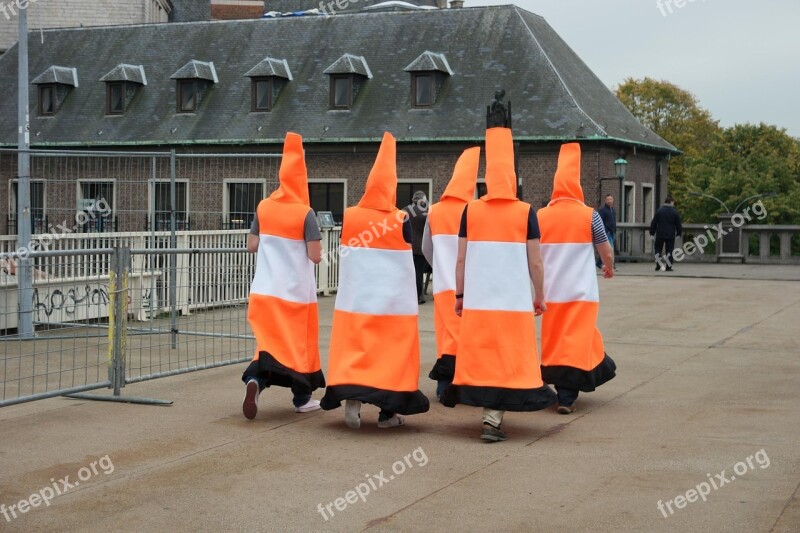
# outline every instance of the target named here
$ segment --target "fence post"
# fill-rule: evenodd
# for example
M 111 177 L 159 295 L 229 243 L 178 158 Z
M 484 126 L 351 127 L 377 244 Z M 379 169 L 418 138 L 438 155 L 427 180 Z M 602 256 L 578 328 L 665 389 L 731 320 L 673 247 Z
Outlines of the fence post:
M 170 269 L 169 278 L 170 320 L 171 349 L 177 349 L 177 257 L 174 253 L 169 256 Z M 174 149 L 170 151 L 170 247 L 173 251 L 177 247 L 175 221 L 175 207 L 176 159 L 176 153 Z
M 130 248 L 124 247 L 115 247 L 110 261 L 111 267 L 109 275 L 109 380 L 112 384 L 114 389 L 114 396 L 119 396 L 125 381 L 126 338 L 127 330 L 129 277 L 131 266 L 131 257 Z
M 329 281 L 329 267 L 330 257 L 328 252 L 331 230 L 323 227 L 322 232 L 322 240 L 321 244 L 322 252 L 322 260 L 318 265 L 319 288 L 324 296 L 328 296 L 330 294 Z

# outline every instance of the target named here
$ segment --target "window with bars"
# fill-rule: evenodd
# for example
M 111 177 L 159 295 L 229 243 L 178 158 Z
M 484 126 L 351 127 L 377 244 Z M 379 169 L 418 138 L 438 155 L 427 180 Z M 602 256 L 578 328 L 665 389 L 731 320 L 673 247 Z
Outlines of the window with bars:
M 115 197 L 115 183 L 111 181 L 79 181 L 78 214 L 76 218 L 78 229 L 83 232 L 111 232 L 116 231 L 116 221 L 114 201 Z
M 329 211 L 333 214 L 334 222 L 338 225 L 342 224 L 345 205 L 345 186 L 344 182 L 309 182 L 309 193 L 311 206 L 317 214 L 321 211 Z
M 151 225 L 154 221 L 156 231 L 167 231 L 171 230 L 170 200 L 171 198 L 171 182 L 156 182 L 153 189 L 152 206 L 148 220 L 147 229 L 151 229 Z M 176 181 L 175 186 L 175 212 L 176 230 L 181 231 L 189 229 L 188 201 L 188 182 Z
M 225 214 L 223 222 L 223 229 L 249 229 L 255 216 L 256 210 L 259 203 L 264 197 L 264 182 L 260 181 L 244 181 L 240 182 L 232 181 L 225 184 Z
M 30 197 L 31 231 L 35 234 L 47 232 L 46 204 L 46 181 L 29 181 L 30 187 Z M 17 180 L 11 180 L 10 187 L 8 217 L 7 234 L 17 234 L 19 221 L 17 216 L 19 185 Z

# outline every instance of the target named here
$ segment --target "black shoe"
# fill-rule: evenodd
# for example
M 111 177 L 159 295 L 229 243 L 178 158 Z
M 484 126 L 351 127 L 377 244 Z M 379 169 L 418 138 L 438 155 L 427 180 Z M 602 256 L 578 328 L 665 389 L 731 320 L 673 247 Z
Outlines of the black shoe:
M 671 272 L 673 271 L 673 268 L 672 267 L 668 267 L 667 266 L 666 271 Z
M 426 300 L 422 297 L 421 296 L 418 300 L 418 304 L 425 304 L 426 302 Z
M 659 271 L 660 269 L 660 265 L 656 264 L 655 269 L 655 271 Z
M 499 442 L 507 440 L 507 436 L 506 433 L 499 429 L 494 427 L 487 423 L 484 423 L 481 436 L 481 439 L 486 440 L 490 442 Z

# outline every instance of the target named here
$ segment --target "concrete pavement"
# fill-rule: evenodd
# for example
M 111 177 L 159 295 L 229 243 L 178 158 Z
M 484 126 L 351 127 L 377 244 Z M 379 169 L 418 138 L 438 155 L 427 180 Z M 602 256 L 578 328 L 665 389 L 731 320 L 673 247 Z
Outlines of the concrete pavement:
M 534 413 L 508 413 L 504 425 L 511 440 L 489 445 L 480 441 L 480 410 L 463 406 L 450 410 L 432 401 L 430 413 L 407 417 L 407 426 L 391 430 L 376 429 L 377 409 L 365 405 L 361 430 L 352 431 L 343 424 L 343 410 L 294 414 L 288 389 L 269 389 L 262 395 L 258 418 L 249 422 L 241 414 L 243 364 L 129 385 L 124 394 L 174 400 L 169 408 L 57 398 L 0 409 L 0 505 L 15 506 L 16 518 L 0 518 L 0 531 L 474 531 L 798 531 L 800 527 L 800 345 L 800 287 L 797 268 L 684 264 L 672 274 L 649 272 L 651 265 L 621 265 L 618 278 L 601 281 L 601 327 L 608 352 L 618 363 L 618 377 L 591 394 L 582 395 L 574 415 L 558 415 L 552 410 Z M 433 398 L 435 384 L 425 376 L 435 360 L 431 301 L 421 306 L 422 390 Z M 334 298 L 320 299 L 320 339 L 326 361 Z M 40 499 L 56 486 L 61 491 L 44 504 Z M 39 505 L 19 513 L 20 500 Z

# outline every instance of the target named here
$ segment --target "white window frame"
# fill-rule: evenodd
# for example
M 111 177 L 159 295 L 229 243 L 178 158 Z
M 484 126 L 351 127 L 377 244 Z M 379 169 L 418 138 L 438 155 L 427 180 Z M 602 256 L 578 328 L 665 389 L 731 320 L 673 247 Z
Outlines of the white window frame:
M 17 178 L 13 178 L 9 180 L 8 189 L 8 215 L 17 215 L 17 207 L 18 200 L 17 195 L 13 194 L 14 188 L 13 184 L 17 184 L 17 192 L 19 179 Z M 43 204 L 42 208 L 44 217 L 47 215 L 47 180 L 43 179 L 29 179 L 30 183 L 43 183 Z
M 650 193 L 650 212 L 654 215 L 656 210 L 655 199 L 655 185 L 650 183 L 642 183 L 642 200 L 646 199 L 645 189 L 649 189 Z M 648 254 L 652 253 L 653 242 L 645 231 L 644 238 L 644 252 Z M 643 208 L 643 217 L 647 212 L 646 207 L 643 202 L 642 206 Z M 650 221 L 643 218 L 642 223 L 649 225 Z
M 166 179 L 148 179 L 148 204 L 147 217 L 148 227 L 153 220 L 155 197 L 155 184 L 170 184 L 172 180 Z M 191 183 L 189 179 L 175 179 L 176 184 L 181 183 L 186 184 L 186 197 L 185 201 L 186 205 L 186 215 L 188 219 L 191 208 Z M 153 227 L 149 230 L 152 231 Z
M 635 223 L 637 214 L 636 203 L 637 194 L 636 193 L 636 182 L 630 181 L 623 181 L 623 197 L 621 200 L 624 204 L 620 207 L 623 208 L 631 223 Z M 632 196 L 630 204 L 632 212 L 628 215 L 627 210 L 628 203 L 627 200 L 627 187 L 630 187 L 630 189 Z M 624 223 L 627 221 L 623 220 L 621 221 Z
M 320 178 L 315 178 L 313 179 L 308 179 L 308 184 L 317 183 L 344 183 L 343 192 L 343 200 L 342 213 L 346 210 L 348 206 L 348 179 L 340 179 L 334 178 L 330 179 Z
M 229 225 L 231 223 L 230 219 L 229 202 L 229 185 L 239 183 L 258 183 L 262 185 L 262 199 L 267 197 L 267 180 L 264 178 L 243 178 L 239 179 L 235 178 L 227 178 L 223 180 L 223 199 L 222 197 L 223 207 L 222 211 L 224 223 Z
M 82 190 L 82 184 L 87 183 L 111 183 L 112 187 L 112 208 L 109 217 L 112 223 L 116 216 L 118 204 L 117 203 L 117 180 L 113 178 L 107 179 L 77 179 L 76 184 L 77 189 L 76 198 L 78 201 L 83 199 Z M 77 207 L 77 200 L 76 203 L 76 222 L 77 220 L 77 215 L 80 211 Z

